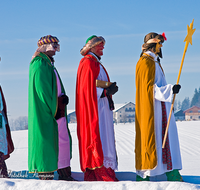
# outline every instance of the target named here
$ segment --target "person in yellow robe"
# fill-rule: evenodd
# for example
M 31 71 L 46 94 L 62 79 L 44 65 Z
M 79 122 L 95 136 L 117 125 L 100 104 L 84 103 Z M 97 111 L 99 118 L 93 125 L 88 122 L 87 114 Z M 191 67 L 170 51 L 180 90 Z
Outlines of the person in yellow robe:
M 166 144 L 164 149 L 162 149 L 162 143 L 170 110 L 173 94 L 178 93 L 181 87 L 179 84 L 175 85 L 167 84 L 164 72 L 159 60 L 162 58 L 162 52 L 161 50 L 162 44 L 166 39 L 165 34 L 150 33 L 145 36 L 143 45 L 142 46 L 142 52 L 139 60 L 136 66 L 136 116 L 135 123 L 136 133 L 135 148 L 136 170 L 136 181 L 150 181 L 149 176 L 154 176 L 161 175 L 166 173 L 167 179 L 169 181 L 183 181 L 179 171 L 182 167 L 181 157 L 178 138 L 177 129 L 174 116 L 172 113 Z

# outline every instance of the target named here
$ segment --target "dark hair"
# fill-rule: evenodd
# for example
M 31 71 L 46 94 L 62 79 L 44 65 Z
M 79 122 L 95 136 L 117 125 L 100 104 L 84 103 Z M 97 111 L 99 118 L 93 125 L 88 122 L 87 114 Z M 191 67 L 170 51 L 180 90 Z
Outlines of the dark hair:
M 156 43 L 147 44 L 146 42 L 151 39 L 153 38 L 161 40 L 161 43 L 165 42 L 164 41 L 164 37 L 162 35 L 152 32 L 148 34 L 144 37 L 144 42 L 143 47 L 146 49 L 143 49 L 140 55 L 140 57 L 141 57 L 143 53 L 153 48 L 153 51 L 155 51 L 156 45 Z M 159 55 L 158 53 L 159 57 L 163 58 L 162 57 L 162 54 L 161 49 Z
M 146 48 L 143 50 L 142 51 L 140 55 L 140 58 L 144 52 L 148 51 L 153 48 L 153 51 L 156 51 L 156 43 L 153 43 L 149 44 L 145 44 L 142 46 Z

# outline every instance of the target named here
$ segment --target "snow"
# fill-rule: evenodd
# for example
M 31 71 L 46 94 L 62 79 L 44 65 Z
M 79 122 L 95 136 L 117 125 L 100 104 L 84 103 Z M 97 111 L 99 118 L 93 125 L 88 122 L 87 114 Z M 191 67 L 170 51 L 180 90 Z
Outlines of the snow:
M 28 174 L 28 130 L 12 131 L 12 136 L 15 146 L 15 150 L 11 155 L 11 157 L 5 161 L 10 172 L 11 179 L 0 179 L 0 190 L 4 189 L 9 190 L 13 189 L 28 190 L 35 189 L 39 190 L 50 189 L 74 189 L 81 190 L 86 189 L 105 190 L 107 189 L 112 190 L 128 190 L 132 189 L 137 190 L 152 190 L 156 189 L 163 190 L 189 190 L 200 189 L 200 121 L 184 121 L 182 122 L 177 122 L 182 158 L 183 168 L 180 172 L 185 182 L 168 182 L 165 175 L 150 178 L 151 182 L 136 182 L 135 165 L 135 156 L 134 152 L 135 144 L 135 134 L 134 123 L 126 124 L 119 124 L 115 125 L 116 146 L 118 155 L 118 160 L 119 166 L 116 175 L 120 182 L 83 182 L 83 174 L 80 169 L 79 162 L 78 144 L 76 132 L 76 124 L 68 124 L 72 135 L 73 145 L 73 157 L 71 161 L 72 176 L 79 181 L 75 182 L 58 181 L 58 174 L 55 172 L 54 180 L 50 181 L 46 181 L 38 180 L 38 177 L 34 174 Z
M 76 111 L 74 110 L 67 110 L 67 114 L 71 114 L 72 113 Z

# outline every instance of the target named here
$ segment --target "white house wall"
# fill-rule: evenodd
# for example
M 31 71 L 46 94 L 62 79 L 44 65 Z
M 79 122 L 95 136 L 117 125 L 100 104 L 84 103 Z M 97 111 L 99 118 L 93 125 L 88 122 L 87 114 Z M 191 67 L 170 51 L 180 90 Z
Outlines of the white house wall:
M 114 111 L 113 116 L 115 124 L 116 123 L 121 123 L 134 122 L 135 120 L 135 104 L 134 104 L 131 102 L 130 102 L 126 104 L 120 108 L 118 110 Z

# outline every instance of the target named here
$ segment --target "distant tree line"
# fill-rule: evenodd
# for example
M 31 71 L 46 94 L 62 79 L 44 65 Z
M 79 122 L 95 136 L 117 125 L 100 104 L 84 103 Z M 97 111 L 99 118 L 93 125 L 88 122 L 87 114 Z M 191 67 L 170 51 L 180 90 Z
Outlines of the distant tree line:
M 197 87 L 194 92 L 194 94 L 190 102 L 189 96 L 188 98 L 187 96 L 182 102 L 180 100 L 176 101 L 176 99 L 174 105 L 174 110 L 176 111 L 181 109 L 182 110 L 184 111 L 188 109 L 193 106 L 197 106 L 200 107 L 200 87 L 197 91 Z
M 28 117 L 26 116 L 21 116 L 16 119 L 10 119 L 9 122 L 10 127 L 11 131 L 20 130 L 24 130 L 28 129 Z
M 182 102 L 179 100 L 175 100 L 174 105 L 174 111 L 180 110 L 180 109 L 184 111 L 188 109 L 193 106 L 197 106 L 200 107 L 200 86 L 198 90 L 197 89 L 197 88 L 195 89 L 194 94 L 190 102 L 189 96 L 188 98 L 187 96 Z M 28 117 L 26 116 L 22 116 L 15 119 L 10 119 L 9 121 L 10 127 L 12 131 L 17 130 L 24 130 L 28 129 Z

